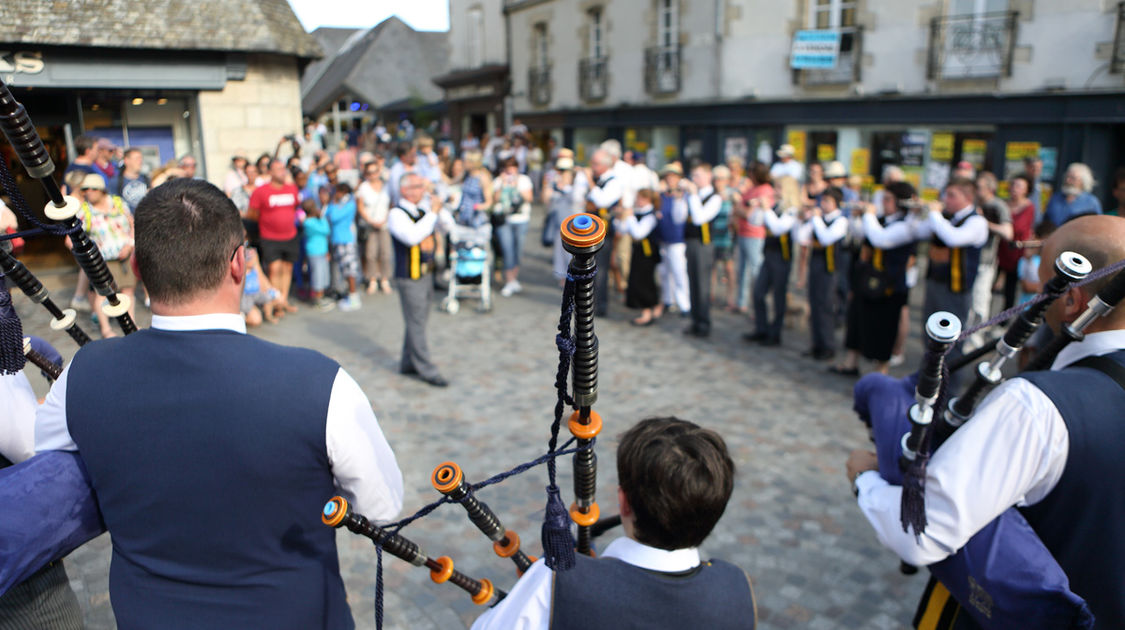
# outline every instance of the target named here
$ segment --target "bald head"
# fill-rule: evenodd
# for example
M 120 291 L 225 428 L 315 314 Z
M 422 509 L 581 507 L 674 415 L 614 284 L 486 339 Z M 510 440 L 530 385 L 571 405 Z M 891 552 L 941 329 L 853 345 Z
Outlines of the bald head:
M 1060 227 L 1044 241 L 1039 272 L 1040 280 L 1045 282 L 1054 275 L 1054 262 L 1061 252 L 1070 251 L 1080 254 L 1088 259 L 1094 272 L 1125 258 L 1125 218 L 1107 215 L 1090 215 L 1076 218 Z M 1072 322 L 1085 308 L 1088 301 L 1110 281 L 1112 275 L 1081 287 L 1070 289 L 1047 310 L 1046 318 L 1052 329 L 1058 332 L 1060 324 Z M 1110 314 L 1094 322 L 1086 331 L 1091 332 L 1125 328 L 1125 308 L 1116 308 Z

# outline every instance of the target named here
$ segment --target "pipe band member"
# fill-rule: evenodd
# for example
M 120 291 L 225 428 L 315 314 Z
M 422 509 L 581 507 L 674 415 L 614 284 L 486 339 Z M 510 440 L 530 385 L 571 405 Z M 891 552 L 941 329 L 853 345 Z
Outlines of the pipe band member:
M 799 241 L 809 250 L 807 278 L 812 348 L 804 354 L 818 360 L 832 359 L 836 352 L 835 325 L 835 277 L 838 265 L 838 247 L 848 232 L 848 221 L 839 207 L 843 198 L 842 190 L 829 186 L 820 197 L 818 204 L 810 210 L 809 217 L 799 230 Z
M 904 533 L 900 520 L 901 488 L 887 484 L 876 471 L 876 454 L 856 450 L 848 461 L 848 474 L 855 482 L 860 507 L 881 541 L 911 565 L 927 565 L 943 560 L 1012 505 L 1017 506 L 1065 572 L 1072 591 L 1087 601 L 1100 629 L 1125 627 L 1125 537 L 1120 536 L 1119 525 L 1125 518 L 1125 460 L 1119 456 L 1125 433 L 1120 411 L 1125 401 L 1125 310 L 1116 309 L 1089 326 L 1084 340 L 1071 344 L 1059 353 L 1049 371 L 1025 373 L 1002 384 L 983 400 L 972 419 L 951 436 L 933 455 L 926 470 L 925 507 L 928 524 L 923 534 Z M 1062 250 L 1083 254 L 1097 270 L 1125 258 L 1125 218 L 1091 215 L 1070 221 L 1046 240 L 1039 274 L 1044 283 L 1053 275 L 1053 262 Z M 1089 301 L 1111 277 L 1069 290 L 1047 309 L 1045 319 L 1054 332 L 1077 317 Z
M 676 307 L 682 315 L 687 315 L 691 310 L 687 271 L 685 233 L 689 210 L 686 192 L 691 183 L 683 180 L 683 169 L 677 161 L 666 165 L 661 172 L 660 204 L 658 214 L 658 228 L 661 260 L 659 271 L 662 290 L 662 300 L 665 308 Z
M 709 164 L 704 163 L 692 168 L 692 189 L 688 196 L 689 219 L 684 226 L 684 237 L 690 302 L 692 306 L 691 315 L 691 324 L 683 333 L 701 338 L 709 336 L 711 327 L 710 309 L 711 297 L 711 273 L 714 260 L 714 246 L 712 242 L 712 223 L 724 204 L 722 196 L 714 187 L 712 168 Z
M 476 620 L 473 630 L 521 628 L 532 629 L 606 629 L 626 627 L 665 628 L 753 629 L 756 624 L 756 608 L 750 578 L 739 568 L 721 560 L 702 561 L 698 549 L 721 517 L 733 488 L 734 464 L 720 435 L 678 418 L 650 418 L 640 422 L 623 435 L 617 451 L 618 499 L 625 536 L 610 543 L 599 560 L 578 554 L 573 569 L 554 573 L 540 560 L 534 563 L 502 602 Z M 668 488 L 682 489 L 669 495 Z
M 761 200 L 751 199 L 751 212 L 760 212 L 767 233 L 763 246 L 763 263 L 758 276 L 754 279 L 753 296 L 755 318 L 755 332 L 743 334 L 745 340 L 759 343 L 765 346 L 781 346 L 781 334 L 787 309 L 787 294 L 799 225 L 798 208 L 800 189 L 796 180 L 786 176 L 778 182 L 781 195 L 776 209 L 763 205 Z M 773 305 L 773 320 L 769 318 L 766 301 L 767 295 L 772 295 Z
M 631 320 L 634 325 L 641 326 L 650 325 L 663 314 L 663 307 L 655 276 L 657 267 L 661 260 L 657 227 L 658 221 L 654 208 L 655 192 L 649 189 L 642 189 L 637 192 L 634 210 L 615 221 L 617 231 L 630 237 L 632 244 L 631 260 L 626 291 L 626 307 L 642 310 L 640 317 Z
M 621 206 L 624 193 L 624 182 L 620 181 L 614 174 L 613 168 L 615 160 L 605 149 L 599 149 L 593 153 L 590 161 L 591 187 L 586 196 L 586 211 L 603 219 L 610 230 L 606 238 L 612 243 L 613 236 L 612 221 L 615 211 Z M 607 316 L 609 306 L 609 277 L 613 254 L 613 247 L 602 247 L 596 254 L 597 272 L 595 280 L 595 304 L 594 315 L 599 316 Z
M 243 227 L 236 206 L 216 187 L 202 180 L 174 179 L 148 193 L 138 206 L 135 218 L 137 261 L 151 298 L 152 327 L 124 337 L 90 343 L 81 348 L 53 386 L 37 416 L 35 450 L 77 451 L 87 468 L 106 527 L 113 539 L 109 594 L 119 628 L 191 627 L 352 628 L 353 623 L 339 571 L 334 531 L 321 525 L 319 514 L 326 498 L 342 490 L 353 497 L 358 508 L 384 522 L 402 509 L 402 474 L 361 387 L 334 361 L 315 351 L 276 345 L 246 334 L 239 304 L 246 270 Z

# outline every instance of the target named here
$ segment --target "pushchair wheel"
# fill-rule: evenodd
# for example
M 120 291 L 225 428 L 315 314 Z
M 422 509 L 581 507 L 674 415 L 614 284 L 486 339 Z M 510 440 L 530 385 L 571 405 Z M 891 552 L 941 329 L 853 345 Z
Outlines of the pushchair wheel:
M 456 314 L 459 310 L 459 302 L 455 298 L 447 297 L 443 299 L 441 305 L 441 309 L 451 314 Z

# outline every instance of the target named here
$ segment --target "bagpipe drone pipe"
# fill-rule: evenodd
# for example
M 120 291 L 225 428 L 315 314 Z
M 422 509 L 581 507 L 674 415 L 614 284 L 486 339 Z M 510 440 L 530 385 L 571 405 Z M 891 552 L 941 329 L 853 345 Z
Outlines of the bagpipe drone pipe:
M 472 524 L 490 541 L 497 556 L 510 559 L 521 576 L 537 559 L 523 551 L 518 533 L 505 528 L 496 513 L 475 494 L 480 490 L 545 463 L 548 471 L 547 500 L 541 537 L 545 566 L 556 571 L 567 571 L 575 565 L 575 553 L 594 555 L 593 539 L 598 533 L 600 510 L 595 500 L 597 459 L 593 450 L 603 422 L 593 408 L 598 396 L 598 340 L 594 331 L 594 279 L 597 273 L 596 254 L 604 244 L 608 224 L 591 214 L 578 214 L 567 219 L 560 228 L 565 249 L 573 255 L 564 285 L 556 345 L 560 354 L 554 386 L 557 394 L 547 453 L 535 459 L 477 483 L 470 483 L 464 471 L 454 462 L 443 462 L 434 469 L 430 482 L 442 497 L 396 523 L 377 525 L 353 511 L 344 497 L 331 497 L 320 516 L 327 526 L 346 529 L 371 539 L 378 551 L 375 610 L 377 626 L 381 628 L 383 615 L 382 551 L 416 566 L 427 568 L 434 583 L 450 582 L 468 593 L 475 604 L 486 605 L 501 601 L 507 594 L 485 579 L 475 579 L 455 569 L 452 559 L 446 556 L 435 558 L 424 553 L 416 543 L 399 534 L 403 528 L 446 503 L 460 503 Z M 568 510 L 563 501 L 556 483 L 556 458 L 573 454 L 574 488 L 575 500 Z M 559 446 L 559 435 L 567 406 L 573 409 L 566 424 L 572 438 Z M 572 377 L 571 390 L 567 380 Z
M 1021 309 L 1013 323 L 993 348 L 991 357 L 977 366 L 975 380 L 961 396 L 934 395 L 933 378 L 946 372 L 969 364 L 942 367 L 942 347 L 950 335 L 939 322 L 953 316 L 935 313 L 927 323 L 928 348 L 919 373 L 899 380 L 880 374 L 866 375 L 856 385 L 854 395 L 856 413 L 869 426 L 878 456 L 879 474 L 889 483 L 904 487 L 901 511 L 903 529 L 921 535 L 925 530 L 924 480 L 926 460 L 964 423 L 971 420 L 974 409 L 987 392 L 1002 380 L 1001 367 L 1016 355 L 1038 327 L 1049 304 L 1075 285 L 1117 273 L 1089 302 L 1085 311 L 1031 361 L 1027 369 L 1049 367 L 1060 350 L 1071 342 L 1083 339 L 1083 330 L 1093 321 L 1109 312 L 1125 295 L 1125 272 L 1119 272 L 1120 263 L 1092 273 L 1088 260 L 1073 252 L 1063 252 L 1055 262 L 1055 274 L 1045 285 L 1042 293 Z M 917 620 L 920 628 L 956 627 L 1007 628 L 1092 628 L 1094 619 L 1084 600 L 1070 590 L 1068 577 L 1018 509 L 1011 507 L 973 536 L 966 545 L 947 558 L 927 567 L 937 583 L 928 589 Z M 976 625 L 960 622 L 954 626 L 938 624 L 953 616 L 940 614 L 953 601 L 967 613 Z M 1007 318 L 1006 312 L 981 327 Z M 963 339 L 974 330 L 956 336 Z

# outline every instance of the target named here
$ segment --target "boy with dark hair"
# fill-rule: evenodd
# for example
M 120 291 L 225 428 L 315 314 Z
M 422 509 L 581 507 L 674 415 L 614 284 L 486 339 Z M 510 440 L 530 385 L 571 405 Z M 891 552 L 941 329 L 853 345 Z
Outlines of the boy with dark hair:
M 622 437 L 617 452 L 619 510 L 626 536 L 610 543 L 599 560 L 576 554 L 576 565 L 568 571 L 553 572 L 540 560 L 531 567 L 502 602 L 476 620 L 474 630 L 518 628 L 590 629 L 631 627 L 656 628 L 753 628 L 756 624 L 756 608 L 749 576 L 733 565 L 719 560 L 701 561 L 698 548 L 721 517 L 732 492 L 735 467 L 722 438 L 716 433 L 675 417 L 642 420 Z
M 830 185 L 821 196 L 817 204 L 809 212 L 809 218 L 798 230 L 798 240 L 809 249 L 808 258 L 801 261 L 807 265 L 807 280 L 810 326 L 813 347 L 803 354 L 817 360 L 832 359 L 836 353 L 835 316 L 836 309 L 835 298 L 836 274 L 839 263 L 838 253 L 841 242 L 848 234 L 848 221 L 841 210 L 844 195 L 839 188 Z M 804 281 L 806 277 L 799 271 L 799 282 Z

